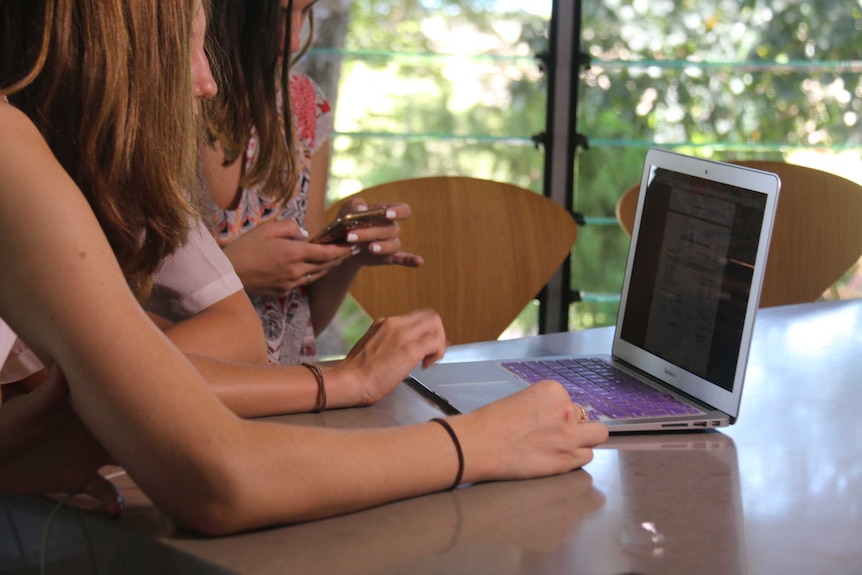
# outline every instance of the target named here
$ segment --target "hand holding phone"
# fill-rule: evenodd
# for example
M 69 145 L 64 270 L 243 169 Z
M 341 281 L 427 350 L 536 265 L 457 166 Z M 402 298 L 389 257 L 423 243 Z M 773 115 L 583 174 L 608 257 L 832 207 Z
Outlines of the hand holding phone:
M 362 229 L 371 227 L 392 225 L 394 223 L 386 217 L 387 207 L 371 209 L 363 212 L 358 212 L 347 214 L 338 218 L 327 226 L 309 241 L 313 243 L 323 244 L 342 243 L 346 242 L 347 235 L 351 230 L 358 229 Z

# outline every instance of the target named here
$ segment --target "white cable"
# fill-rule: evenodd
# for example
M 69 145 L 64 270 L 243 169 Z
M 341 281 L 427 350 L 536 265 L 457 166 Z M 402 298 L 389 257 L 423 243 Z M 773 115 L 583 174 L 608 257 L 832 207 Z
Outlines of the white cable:
M 60 509 L 72 496 L 71 494 L 65 496 L 59 500 L 47 518 L 43 534 L 40 556 L 40 575 L 45 575 L 46 571 L 47 551 L 47 547 L 51 525 L 57 513 Z

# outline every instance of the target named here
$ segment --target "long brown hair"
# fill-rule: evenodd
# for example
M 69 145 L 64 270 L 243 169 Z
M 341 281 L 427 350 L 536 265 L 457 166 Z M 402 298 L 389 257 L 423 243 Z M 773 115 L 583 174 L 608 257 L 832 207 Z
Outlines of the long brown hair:
M 184 242 L 196 207 L 190 197 L 196 165 L 196 134 L 189 63 L 189 42 L 195 0 L 134 1 L 122 0 L 3 0 L 0 4 L 0 94 L 7 94 L 10 102 L 29 116 L 46 140 L 56 157 L 81 189 L 93 209 L 133 290 L 142 298 L 147 292 L 160 261 Z
M 220 66 L 224 74 L 217 96 L 208 103 L 207 125 L 210 141 L 219 141 L 224 153 L 224 165 L 230 165 L 244 152 L 248 144 L 251 127 L 255 127 L 260 142 L 255 162 L 243 173 L 240 184 L 243 188 L 262 183 L 262 194 L 273 199 L 285 201 L 292 196 L 298 177 L 299 162 L 292 119 L 289 85 L 289 70 L 294 61 L 289 54 L 292 0 L 286 10 L 281 10 L 280 0 L 212 0 L 212 17 L 207 38 L 210 53 L 215 60 L 224 59 Z M 279 119 L 277 107 L 276 81 L 280 82 L 283 114 Z M 307 49 L 311 38 L 310 34 L 302 52 Z M 283 44 L 287 47 L 282 58 L 280 52 Z M 314 22 L 309 12 L 310 26 Z

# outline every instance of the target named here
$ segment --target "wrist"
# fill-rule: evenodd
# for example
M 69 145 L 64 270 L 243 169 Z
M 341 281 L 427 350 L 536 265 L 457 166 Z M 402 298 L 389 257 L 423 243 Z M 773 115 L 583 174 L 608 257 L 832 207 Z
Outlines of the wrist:
M 445 418 L 439 417 L 435 417 L 429 421 L 439 424 L 446 431 L 450 438 L 456 451 L 458 463 L 458 469 L 452 484 L 449 488 L 450 491 L 455 489 L 463 483 L 463 477 L 465 465 L 463 450 L 457 434 L 454 430 L 449 422 Z
M 499 467 L 499 458 L 494 456 L 493 444 L 495 439 L 482 428 L 481 417 L 475 413 L 471 413 L 448 417 L 447 420 L 458 438 L 464 461 L 464 467 L 460 483 L 473 483 L 501 478 Z
M 321 370 L 324 378 L 327 395 L 327 406 L 330 408 L 339 408 L 360 406 L 365 404 L 361 395 L 358 383 L 359 379 L 355 370 L 345 368 L 338 365 L 321 366 Z
M 314 412 L 321 412 L 326 409 L 327 403 L 327 394 L 325 380 L 322 369 L 320 367 L 317 363 L 306 362 L 302 362 L 302 366 L 308 369 L 314 376 L 317 387 L 317 399 Z

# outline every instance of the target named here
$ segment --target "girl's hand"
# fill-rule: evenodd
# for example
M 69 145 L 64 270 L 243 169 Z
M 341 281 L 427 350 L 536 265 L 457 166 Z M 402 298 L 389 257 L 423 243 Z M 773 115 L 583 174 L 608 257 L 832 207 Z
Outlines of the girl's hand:
M 371 405 L 387 395 L 420 363 L 426 367 L 443 357 L 446 348 L 445 334 L 442 323 L 436 312 L 425 309 L 398 316 L 377 319 L 344 359 L 332 370 L 344 370 L 345 376 L 351 383 L 348 388 L 353 390 L 344 401 L 348 405 Z
M 520 479 L 558 474 L 578 468 L 593 460 L 592 448 L 608 439 L 608 428 L 602 423 L 580 423 L 583 412 L 579 406 L 574 404 L 561 384 L 547 379 L 536 383 L 524 390 L 488 405 L 472 413 L 451 418 L 450 422 L 458 436 L 464 451 L 465 465 L 464 477 L 474 481 L 492 479 Z
M 306 241 L 308 235 L 293 219 L 261 223 L 239 237 L 224 249 L 249 294 L 284 297 L 290 290 L 317 280 L 353 254 L 358 248 L 342 245 L 329 245 L 311 244 Z
M 339 216 L 366 210 L 383 207 L 387 209 L 387 217 L 392 223 L 388 225 L 357 229 L 350 232 L 347 239 L 349 244 L 362 247 L 357 257 L 361 265 L 399 265 L 409 267 L 418 267 L 424 263 L 423 258 L 419 255 L 409 253 L 401 250 L 399 221 L 408 218 L 412 213 L 409 205 L 402 203 L 368 205 L 361 198 L 357 197 L 343 205 L 339 211 Z
M 54 368 L 46 381 L 33 391 L 19 395 L 4 403 L 0 409 L 0 493 L 34 494 L 57 493 L 86 493 L 101 501 L 110 514 L 119 514 L 122 510 L 121 496 L 115 485 L 98 474 L 98 469 L 109 462 L 107 454 L 78 418 L 69 405 L 67 388 L 64 376 L 58 368 Z

